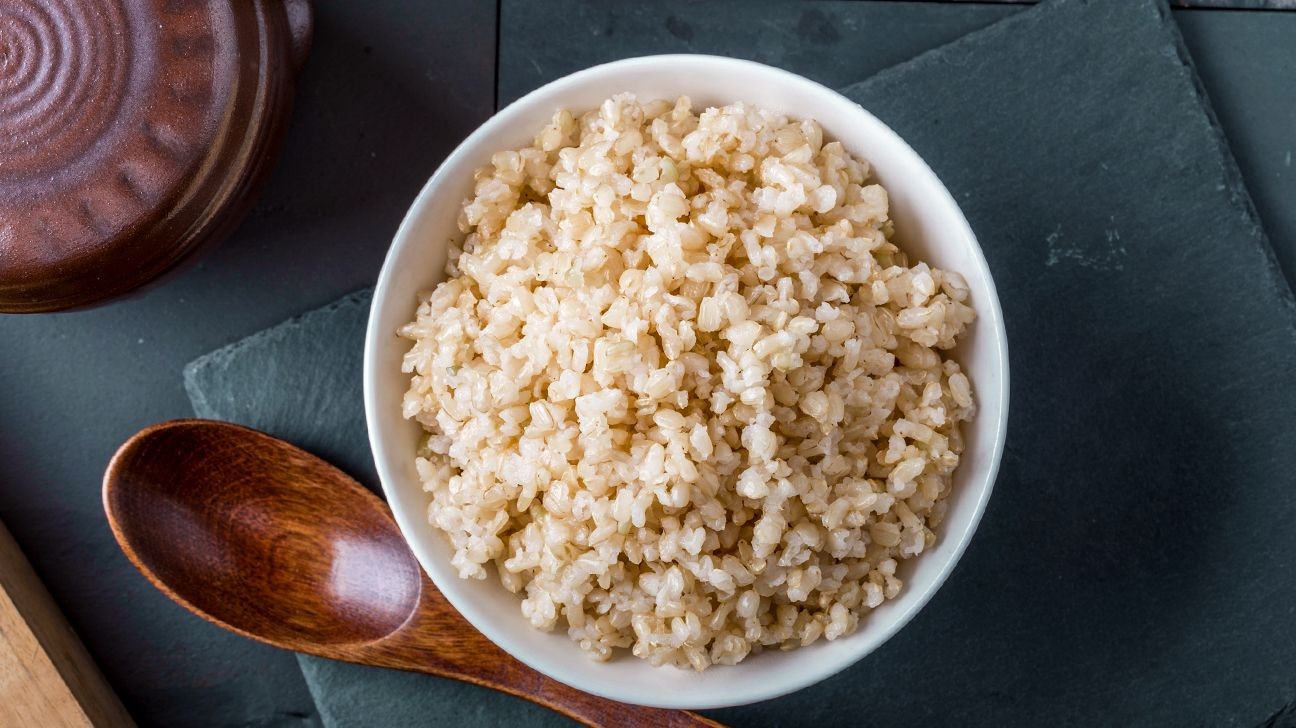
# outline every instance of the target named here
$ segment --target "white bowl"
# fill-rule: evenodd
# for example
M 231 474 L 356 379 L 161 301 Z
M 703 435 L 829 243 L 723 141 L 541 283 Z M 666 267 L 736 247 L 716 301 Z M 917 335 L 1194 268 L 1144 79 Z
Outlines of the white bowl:
M 578 689 L 623 702 L 671 708 L 707 708 L 738 705 L 776 697 L 820 681 L 861 659 L 898 631 L 931 598 L 965 550 L 990 496 L 1005 439 L 1008 399 L 1008 360 L 1002 314 L 991 276 L 976 239 L 954 199 L 922 159 L 886 125 L 840 94 L 792 73 L 752 62 L 700 55 L 665 55 L 625 60 L 591 68 L 552 82 L 508 106 L 476 130 L 446 159 L 417 197 L 394 238 L 375 290 L 365 349 L 364 392 L 369 434 L 378 472 L 391 507 L 408 543 L 435 584 L 468 621 L 499 646 L 536 670 Z M 602 664 L 589 659 L 561 629 L 549 634 L 533 629 L 520 613 L 520 599 L 493 580 L 469 581 L 457 577 L 447 541 L 426 522 L 427 502 L 413 465 L 421 427 L 401 417 L 401 399 L 409 383 L 399 366 L 409 344 L 394 332 L 414 317 L 418 293 L 442 281 L 447 241 L 458 236 L 456 221 L 462 201 L 470 194 L 475 169 L 487 163 L 493 152 L 525 146 L 560 107 L 580 113 L 625 90 L 645 99 L 691 96 L 695 108 L 744 101 L 796 117 L 817 119 L 827 135 L 872 164 L 877 180 L 889 191 L 898 244 L 921 260 L 964 274 L 979 318 L 956 352 L 973 384 L 980 411 L 966 433 L 966 450 L 956 474 L 948 511 L 934 547 L 902 565 L 903 591 L 865 617 L 854 635 L 785 652 L 767 651 L 734 666 L 716 665 L 701 673 L 669 667 L 656 668 L 627 654 Z

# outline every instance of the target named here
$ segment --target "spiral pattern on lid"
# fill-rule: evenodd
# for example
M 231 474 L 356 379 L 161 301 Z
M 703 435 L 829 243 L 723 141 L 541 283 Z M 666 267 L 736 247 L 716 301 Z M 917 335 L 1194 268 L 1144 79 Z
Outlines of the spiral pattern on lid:
M 57 310 L 116 295 L 163 274 L 208 241 L 227 231 L 268 170 L 267 157 L 286 125 L 294 49 L 303 47 L 281 0 L 0 0 L 0 312 Z M 298 21 L 300 34 L 309 33 L 309 13 Z
M 8 178 L 34 176 L 58 169 L 79 156 L 101 136 L 117 114 L 126 91 L 130 63 L 129 30 L 123 0 L 95 0 L 92 4 L 75 0 L 4 0 L 0 5 L 0 170 Z

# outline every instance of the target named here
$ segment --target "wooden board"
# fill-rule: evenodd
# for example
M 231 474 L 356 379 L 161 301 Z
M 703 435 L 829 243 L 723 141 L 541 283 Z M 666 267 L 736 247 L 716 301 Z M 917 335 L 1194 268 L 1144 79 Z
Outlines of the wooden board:
M 132 726 L 133 722 L 64 618 L 4 526 L 0 523 L 0 726 L 39 726 L 43 728 Z

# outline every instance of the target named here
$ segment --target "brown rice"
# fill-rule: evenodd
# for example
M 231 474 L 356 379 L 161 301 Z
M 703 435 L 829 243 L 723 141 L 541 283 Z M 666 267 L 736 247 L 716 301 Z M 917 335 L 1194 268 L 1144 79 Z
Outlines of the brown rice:
M 969 380 L 945 353 L 974 318 L 963 277 L 911 261 L 892 243 L 887 192 L 869 181 L 869 167 L 825 136 L 815 121 L 797 121 L 741 103 L 694 113 L 688 98 L 646 103 L 622 94 L 578 118 L 560 111 L 527 148 L 500 152 L 481 170 L 459 221 L 466 240 L 451 251 L 447 279 L 421 301 L 415 320 L 399 332 L 413 341 L 403 369 L 412 375 L 403 410 L 428 430 L 416 467 L 431 499 L 429 522 L 448 536 L 461 577 L 482 579 L 492 570 L 507 589 L 524 594 L 520 610 L 535 628 L 565 627 L 570 637 L 600 660 L 622 647 L 649 661 L 703 669 L 712 663 L 733 664 L 765 648 L 785 649 L 850 634 L 864 614 L 901 591 L 896 564 L 932 545 L 962 448 L 959 424 L 975 413 Z

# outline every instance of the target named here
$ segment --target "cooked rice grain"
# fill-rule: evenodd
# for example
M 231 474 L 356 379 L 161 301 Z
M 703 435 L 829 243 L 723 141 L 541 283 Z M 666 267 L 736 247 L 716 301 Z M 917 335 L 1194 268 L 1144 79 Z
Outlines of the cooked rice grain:
M 852 633 L 865 613 L 901 591 L 896 564 L 932 545 L 963 445 L 958 426 L 975 413 L 970 383 L 945 353 L 975 317 L 963 277 L 911 261 L 892 243 L 887 192 L 869 181 L 869 169 L 810 121 L 797 121 L 741 103 L 694 113 L 688 98 L 642 103 L 627 93 L 578 118 L 560 111 L 527 148 L 495 154 L 461 211 L 462 248 L 452 248 L 446 280 L 420 302 L 415 320 L 399 331 L 414 342 L 402 369 L 413 376 L 403 410 L 429 433 L 416 465 L 430 499 L 429 522 L 448 536 L 460 576 L 481 579 L 493 570 L 507 589 L 524 594 L 520 610 L 540 630 L 564 625 L 572 639 L 601 660 L 623 647 L 656 665 L 733 664 L 765 648 L 787 649 Z

